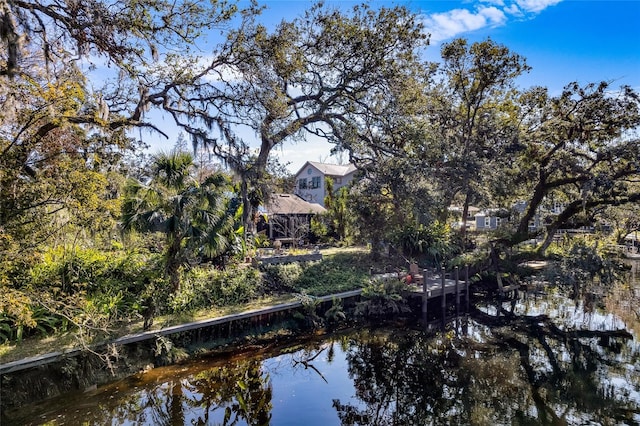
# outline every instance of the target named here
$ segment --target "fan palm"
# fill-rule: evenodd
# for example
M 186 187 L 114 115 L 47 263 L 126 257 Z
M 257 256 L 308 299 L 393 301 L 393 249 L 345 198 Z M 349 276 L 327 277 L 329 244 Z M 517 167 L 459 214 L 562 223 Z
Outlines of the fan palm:
M 173 151 L 156 155 L 153 162 L 150 181 L 147 185 L 133 179 L 127 182 L 122 210 L 122 229 L 126 232 L 134 230 L 145 232 L 160 232 L 166 235 L 165 260 L 165 270 L 174 292 L 180 288 L 180 269 L 191 264 L 202 255 L 213 257 L 223 252 L 228 246 L 227 236 L 232 231 L 233 217 L 227 213 L 227 198 L 225 194 L 229 187 L 229 182 L 226 176 L 219 174 L 210 175 L 201 184 L 193 178 L 194 161 L 190 153 Z

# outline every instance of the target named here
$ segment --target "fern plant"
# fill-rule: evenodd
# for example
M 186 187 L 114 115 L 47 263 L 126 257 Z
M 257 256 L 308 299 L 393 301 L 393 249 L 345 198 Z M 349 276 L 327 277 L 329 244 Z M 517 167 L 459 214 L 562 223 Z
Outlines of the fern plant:
M 294 313 L 294 318 L 300 322 L 305 327 L 317 329 L 324 325 L 322 318 L 317 314 L 317 310 L 320 303 L 319 299 L 305 293 L 301 293 L 296 296 L 302 305 L 302 310 Z
M 356 316 L 368 319 L 380 319 L 389 317 L 394 315 L 411 312 L 404 294 L 406 286 L 403 282 L 397 279 L 372 279 L 368 285 L 364 287 L 361 295 L 362 299 L 356 306 L 355 312 Z

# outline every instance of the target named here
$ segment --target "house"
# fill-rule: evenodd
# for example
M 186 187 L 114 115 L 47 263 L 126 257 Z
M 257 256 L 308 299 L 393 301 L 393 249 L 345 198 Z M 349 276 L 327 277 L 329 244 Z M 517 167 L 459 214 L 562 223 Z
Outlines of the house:
M 503 209 L 489 209 L 477 212 L 474 220 L 476 229 L 485 231 L 498 229 L 503 224 L 510 221 L 518 222 L 518 218 L 525 213 L 527 206 L 527 201 L 517 201 L 512 206 L 510 211 Z M 543 228 L 550 216 L 554 216 L 560 214 L 564 209 L 566 205 L 560 202 L 546 202 L 539 206 L 528 224 L 528 232 L 535 232 Z
M 503 222 L 508 220 L 497 215 L 497 212 L 489 211 L 479 211 L 475 216 L 475 229 L 481 231 L 494 230 L 500 227 Z
M 257 232 L 263 232 L 272 240 L 281 240 L 285 242 L 292 242 L 307 239 L 309 232 L 311 219 L 314 215 L 325 213 L 326 209 L 321 205 L 314 203 L 310 203 L 298 196 L 293 194 L 272 194 L 267 203 L 259 208 L 260 218 L 257 225 Z
M 307 161 L 297 173 L 295 176 L 296 187 L 295 185 L 294 193 L 305 200 L 312 203 L 316 203 L 324 207 L 324 200 L 326 195 L 325 186 L 326 178 L 329 177 L 333 180 L 335 190 L 347 185 L 353 180 L 356 170 L 355 166 L 351 164 L 345 165 L 338 165 Z

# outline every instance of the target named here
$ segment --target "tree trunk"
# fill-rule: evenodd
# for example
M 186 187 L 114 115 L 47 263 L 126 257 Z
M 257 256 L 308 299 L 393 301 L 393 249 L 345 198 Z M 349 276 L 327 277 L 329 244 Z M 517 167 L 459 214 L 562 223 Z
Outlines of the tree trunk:
M 248 190 L 249 184 L 245 176 L 243 175 L 241 185 L 241 194 L 243 210 L 242 213 L 242 221 L 244 228 L 244 233 L 243 238 L 250 234 L 253 234 L 253 223 L 252 219 L 253 215 L 253 208 L 249 199 Z
M 167 275 L 171 288 L 172 293 L 177 293 L 180 289 L 180 268 L 181 264 L 178 258 L 180 251 L 180 240 L 176 239 L 175 241 L 171 242 L 167 250 L 165 257 L 165 272 Z
M 524 214 L 520 220 L 517 231 L 517 235 L 522 236 L 528 235 L 528 231 L 529 223 L 535 216 L 537 210 L 544 198 L 546 192 L 545 181 L 543 178 L 534 189 L 534 193 L 530 200 L 529 200 Z
M 172 293 L 177 293 L 180 289 L 180 282 L 179 265 L 173 262 L 169 265 L 167 265 L 167 275 L 168 275 Z
M 462 225 L 460 233 L 462 242 L 464 243 L 466 236 L 467 220 L 469 208 L 470 200 L 470 193 L 471 192 L 467 191 L 463 207 L 462 216 Z
M 380 248 L 381 239 L 374 235 L 371 240 L 371 254 L 372 260 L 376 261 L 381 259 L 381 255 Z
M 544 256 L 547 250 L 553 241 L 553 239 L 558 228 L 557 223 L 555 226 L 551 225 L 547 228 L 547 230 L 544 241 L 543 242 L 537 250 L 538 254 L 542 256 Z

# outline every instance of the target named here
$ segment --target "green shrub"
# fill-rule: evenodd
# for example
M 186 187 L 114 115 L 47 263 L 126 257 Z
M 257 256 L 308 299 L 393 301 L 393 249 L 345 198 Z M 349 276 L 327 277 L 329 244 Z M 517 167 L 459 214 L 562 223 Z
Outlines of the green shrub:
M 295 283 L 295 289 L 300 292 L 304 291 L 310 294 L 318 296 L 361 288 L 366 285 L 370 277 L 368 262 L 361 261 L 356 257 L 344 257 L 336 256 L 319 262 L 310 263 L 304 268 L 304 272 Z
M 15 339 L 14 330 L 18 328 L 14 326 L 15 324 L 14 320 L 1 313 L 0 314 L 0 345 L 8 341 Z
M 294 263 L 287 264 L 265 265 L 263 267 L 265 288 L 273 292 L 278 292 L 291 291 L 296 289 L 298 281 L 305 271 L 301 263 Z
M 305 293 L 317 296 L 346 291 L 361 288 L 366 285 L 370 277 L 369 270 L 372 264 L 368 255 L 364 253 L 341 253 L 324 257 L 322 261 L 304 262 L 298 262 L 287 264 L 264 265 L 260 268 L 264 273 L 264 290 L 277 293 L 282 292 L 290 292 Z
M 5 312 L 0 312 L 0 344 L 10 341 L 20 341 L 24 338 L 35 335 L 43 337 L 58 332 L 64 332 L 71 328 L 71 322 L 64 316 L 55 313 L 39 305 L 35 304 L 28 307 L 29 311 L 29 322 L 25 323 L 19 320 L 14 315 L 9 315 Z
M 33 309 L 33 317 L 36 322 L 34 329 L 35 334 L 42 336 L 50 335 L 59 332 L 64 332 L 70 329 L 72 325 L 66 317 L 56 314 L 40 306 Z
M 293 316 L 303 328 L 318 329 L 324 325 L 323 319 L 319 316 L 317 311 L 320 304 L 320 302 L 317 298 L 304 293 L 296 294 L 296 298 L 300 301 L 302 305 L 300 311 L 294 311 Z
M 401 248 L 404 255 L 413 258 L 420 258 L 424 257 L 432 266 L 436 266 L 460 249 L 452 238 L 452 232 L 450 228 L 447 224 L 439 222 L 433 222 L 427 226 L 420 224 L 409 224 L 404 226 L 396 235 L 396 244 Z
M 169 302 L 166 309 L 170 312 L 181 312 L 193 310 L 211 305 L 214 298 L 214 290 L 219 279 L 219 271 L 213 269 L 197 268 L 193 268 L 183 275 L 179 292 L 169 295 Z
M 262 279 L 258 270 L 253 268 L 244 268 L 246 269 L 234 270 L 225 272 L 220 287 L 220 293 L 216 301 L 221 305 L 232 305 L 241 303 L 245 303 L 256 297 L 261 293 L 262 283 Z
M 482 249 L 478 249 L 471 252 L 466 252 L 459 255 L 452 259 L 448 263 L 448 268 L 451 269 L 458 265 L 459 268 L 463 268 L 467 266 L 477 269 L 485 265 L 489 262 L 489 254 L 487 250 Z
M 262 294 L 262 284 L 260 272 L 253 268 L 246 268 L 222 271 L 217 269 L 203 268 L 194 268 L 185 274 L 180 290 L 171 296 L 169 306 L 170 310 L 174 312 L 181 312 L 216 306 L 229 306 L 247 302 Z
M 115 291 L 102 292 L 92 295 L 87 298 L 86 307 L 85 309 L 87 313 L 97 315 L 109 320 L 118 320 L 125 319 L 130 316 L 131 313 L 136 311 L 134 308 L 134 303 L 135 295 L 131 295 L 125 296 L 122 290 Z
M 139 318 L 140 302 L 144 297 L 152 294 L 159 303 L 164 299 L 168 288 L 160 266 L 161 258 L 159 254 L 142 253 L 134 251 L 117 251 L 103 252 L 89 248 L 73 248 L 57 247 L 44 252 L 39 262 L 34 264 L 25 275 L 29 275 L 29 284 L 19 289 L 5 288 L 4 298 L 0 303 L 0 341 L 19 340 L 24 337 L 36 335 L 44 336 L 68 330 L 78 324 L 92 328 L 109 328 L 117 322 Z M 29 294 L 28 298 L 19 299 L 16 294 Z M 19 301 L 22 311 L 14 307 Z
M 46 289 L 71 294 L 82 291 L 92 294 L 108 293 L 121 290 L 127 295 L 136 295 L 144 291 L 148 283 L 162 274 L 161 261 L 161 256 L 157 254 L 145 254 L 134 251 L 110 252 L 103 252 L 92 249 L 86 249 L 78 248 L 71 250 L 60 247 L 47 251 L 42 262 L 31 269 L 31 277 L 33 285 L 37 288 Z
M 396 314 L 409 312 L 411 311 L 404 296 L 406 289 L 406 284 L 397 279 L 373 279 L 363 289 L 361 296 L 362 300 L 356 305 L 355 314 L 366 319 L 382 319 Z

